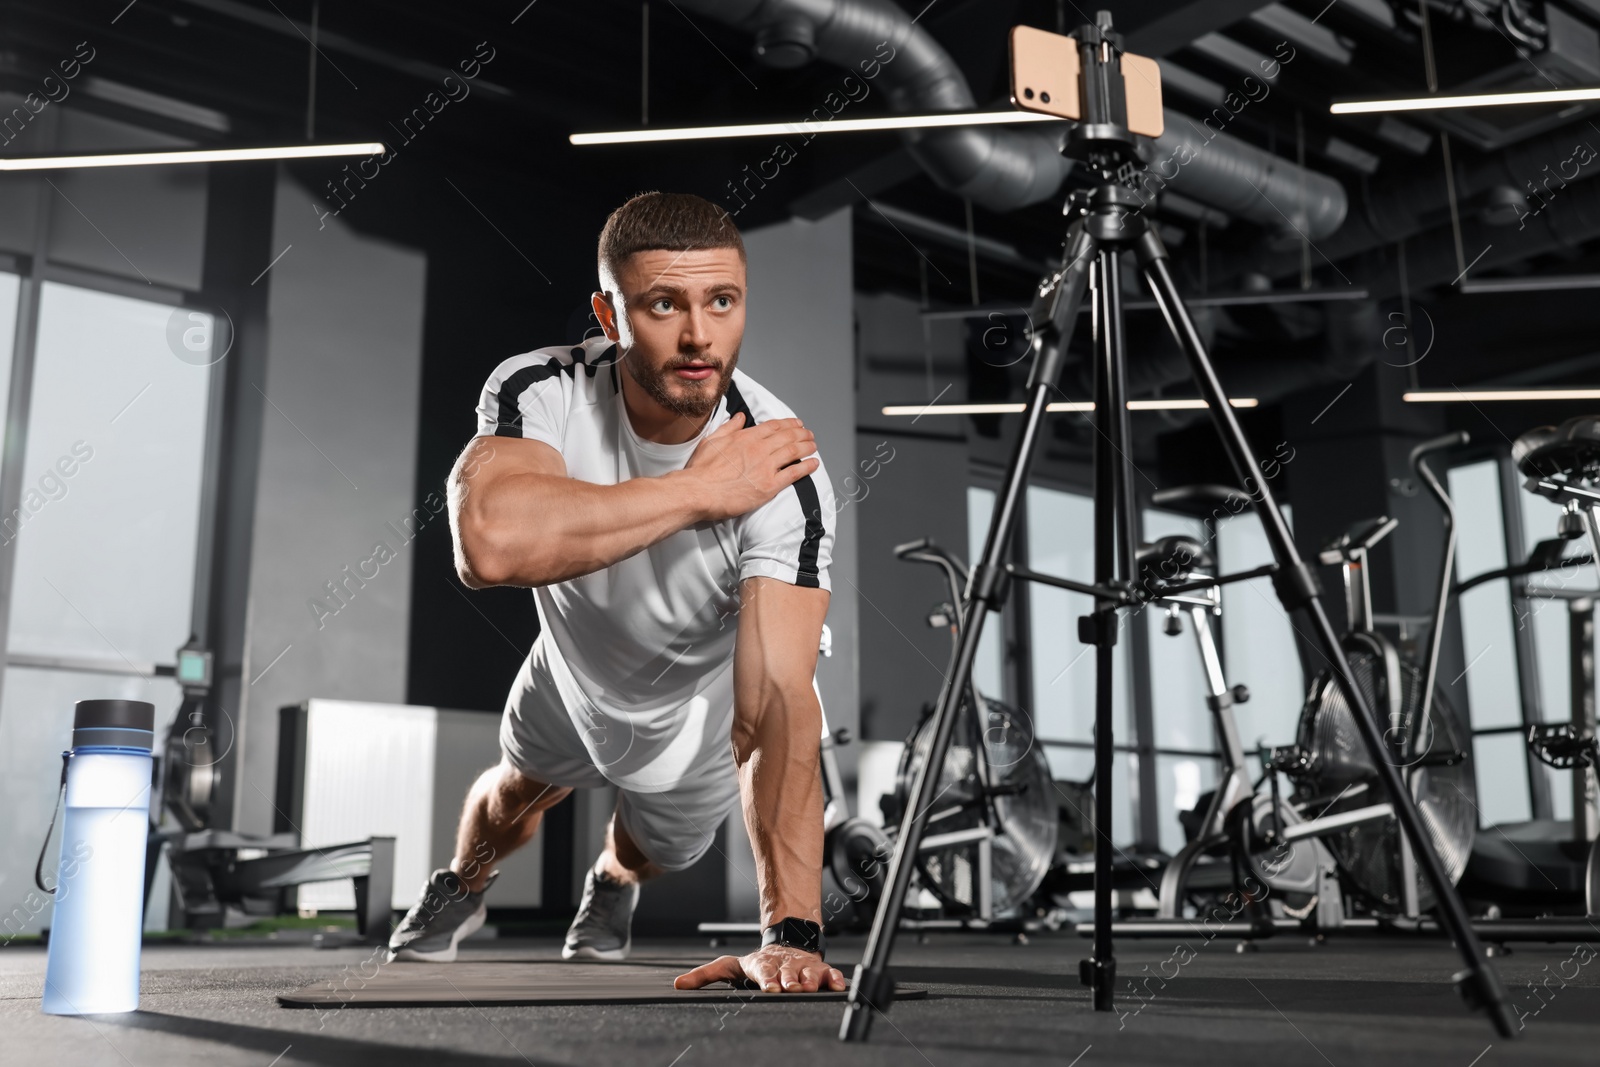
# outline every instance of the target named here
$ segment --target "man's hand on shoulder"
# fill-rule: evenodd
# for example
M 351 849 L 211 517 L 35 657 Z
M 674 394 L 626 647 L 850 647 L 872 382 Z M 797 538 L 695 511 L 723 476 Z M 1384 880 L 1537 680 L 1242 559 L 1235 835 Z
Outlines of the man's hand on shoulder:
M 773 499 L 779 492 L 814 472 L 820 464 L 816 458 L 806 458 L 816 451 L 815 436 L 797 419 L 781 419 L 746 428 L 744 414 L 737 413 L 698 445 L 683 472 L 699 496 L 699 507 L 706 521 L 720 521 L 748 513 Z
M 816 992 L 823 989 L 842 993 L 848 986 L 841 971 L 828 965 L 816 954 L 780 944 L 772 944 L 741 957 L 726 955 L 676 978 L 673 986 L 678 989 L 697 989 L 723 980 L 737 986 L 747 981 L 763 992 Z

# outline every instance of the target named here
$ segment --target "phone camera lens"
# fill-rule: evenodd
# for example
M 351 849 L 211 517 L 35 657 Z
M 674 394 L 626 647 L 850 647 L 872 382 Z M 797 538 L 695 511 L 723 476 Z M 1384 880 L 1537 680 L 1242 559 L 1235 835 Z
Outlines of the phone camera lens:
M 1040 97 L 1041 101 L 1046 104 L 1050 104 L 1050 94 L 1047 92 L 1041 92 Z
M 1035 95 L 1034 91 L 1030 88 L 1024 88 L 1024 95 L 1026 99 L 1032 100 Z

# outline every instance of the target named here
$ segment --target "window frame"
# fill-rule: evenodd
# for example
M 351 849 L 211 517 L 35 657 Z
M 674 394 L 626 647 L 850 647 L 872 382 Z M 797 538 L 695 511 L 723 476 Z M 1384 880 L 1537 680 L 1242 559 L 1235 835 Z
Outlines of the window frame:
M 0 456 L 0 511 L 17 505 L 25 478 L 24 466 L 32 404 L 43 289 L 49 283 L 207 314 L 213 319 L 212 351 L 223 351 L 208 375 L 200 493 L 189 630 L 206 642 L 210 609 L 217 510 L 220 504 L 224 402 L 230 370 L 225 360 L 234 340 L 231 319 L 223 308 L 198 293 L 169 286 L 140 283 L 112 274 L 38 260 L 29 256 L 0 253 L 0 270 L 19 276 L 16 329 L 4 426 L 4 452 Z M 53 667 L 41 655 L 12 656 L 9 640 L 16 554 L 20 538 L 0 545 L 0 695 L 4 690 L 6 670 L 13 668 L 70 669 L 147 678 L 161 673 L 157 664 L 131 664 L 112 656 L 98 661 L 69 656 Z
M 1130 770 L 1128 815 L 1135 849 L 1159 852 L 1161 824 L 1159 769 L 1161 756 L 1212 761 L 1214 779 L 1220 768 L 1221 752 L 1213 720 L 1210 724 L 1211 747 L 1203 749 L 1159 744 L 1154 723 L 1154 692 L 1151 677 L 1152 650 L 1147 625 L 1128 626 L 1128 717 L 1132 736 L 1114 740 L 1113 753 L 1136 757 Z M 1034 636 L 1029 623 L 1031 606 L 1027 581 L 1014 582 L 1000 615 L 1003 638 L 1003 700 L 1024 708 L 1033 709 L 1032 674 Z M 1033 567 L 1028 531 L 1027 491 L 1036 489 L 1093 498 L 1085 487 L 1051 478 L 1031 478 L 1018 506 L 1014 556 L 1020 566 Z M 1003 472 L 974 464 L 967 486 L 999 492 Z M 1039 735 L 1035 739 L 1042 747 L 1093 752 L 1094 742 Z M 1144 512 L 1151 507 L 1143 503 L 1137 510 L 1141 541 L 1144 534 Z

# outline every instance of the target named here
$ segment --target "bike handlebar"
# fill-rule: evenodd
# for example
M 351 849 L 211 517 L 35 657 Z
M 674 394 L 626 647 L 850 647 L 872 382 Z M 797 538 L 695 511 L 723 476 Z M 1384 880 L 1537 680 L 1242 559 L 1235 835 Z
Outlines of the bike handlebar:
M 960 559 L 927 537 L 895 546 L 894 555 L 899 559 L 930 563 L 938 566 L 944 571 L 950 588 L 953 605 L 959 605 L 962 599 L 962 586 L 968 578 L 967 569 Z
M 898 558 L 904 559 L 910 554 L 923 551 L 930 548 L 935 547 L 931 539 L 925 537 L 895 546 L 892 553 Z
M 1465 446 L 1471 442 L 1470 434 L 1465 431 L 1455 431 L 1420 443 L 1413 448 L 1409 455 L 1409 464 L 1415 473 L 1428 480 L 1422 461 L 1432 453 L 1452 448 Z

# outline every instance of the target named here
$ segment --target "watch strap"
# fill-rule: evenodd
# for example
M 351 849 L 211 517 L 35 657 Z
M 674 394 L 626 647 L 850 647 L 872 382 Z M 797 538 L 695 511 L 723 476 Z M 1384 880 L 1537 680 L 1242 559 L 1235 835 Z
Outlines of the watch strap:
M 824 956 L 825 950 L 823 930 L 820 924 L 809 920 L 793 917 L 787 917 L 764 928 L 762 935 L 762 947 L 777 944 L 815 953 L 820 957 Z

